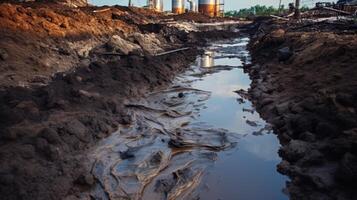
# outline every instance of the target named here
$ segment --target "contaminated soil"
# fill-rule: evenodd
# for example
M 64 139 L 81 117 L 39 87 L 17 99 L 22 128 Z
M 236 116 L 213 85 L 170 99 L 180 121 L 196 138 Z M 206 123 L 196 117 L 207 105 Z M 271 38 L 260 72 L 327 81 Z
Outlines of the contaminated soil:
M 160 13 L 134 7 L 130 8 L 118 6 L 110 7 L 70 7 L 54 3 L 28 2 L 30 3 L 0 3 L 0 10 L 0 138 L 0 194 L 2 199 L 79 199 L 81 194 L 92 189 L 98 181 L 89 164 L 92 158 L 88 153 L 92 147 L 107 138 L 121 126 L 129 126 L 138 121 L 130 111 L 128 104 L 150 92 L 167 87 L 176 75 L 186 69 L 195 59 L 199 51 L 196 47 L 205 44 L 209 40 L 230 38 L 238 33 L 230 31 L 189 31 L 178 25 L 180 21 L 173 23 Z M 190 146 L 190 138 L 181 138 L 179 143 L 172 142 L 172 145 Z M 154 154 L 151 164 L 154 167 L 164 154 Z M 188 49 L 169 54 L 162 53 L 184 47 Z M 120 157 L 124 159 L 131 156 L 130 152 L 121 152 Z M 182 169 L 177 172 L 181 176 L 192 172 Z M 192 16 L 190 21 L 195 21 L 196 16 Z M 167 113 L 175 116 L 180 113 Z
M 299 21 L 294 20 L 284 21 L 268 18 L 258 18 L 247 28 L 251 35 L 250 49 L 254 64 L 245 66 L 245 70 L 249 73 L 253 82 L 248 94 L 263 118 L 273 125 L 274 131 L 278 136 L 282 145 L 279 154 L 283 160 L 278 166 L 278 171 L 292 178 L 287 184 L 287 191 L 291 199 L 356 199 L 357 167 L 357 62 L 357 28 L 355 22 L 344 19 L 317 21 L 307 19 Z
M 62 4 L 45 2 L 0 3 L 0 191 L 1 199 L 78 199 L 118 197 L 122 198 L 137 197 L 135 192 L 129 194 L 122 190 L 111 190 L 119 185 L 109 177 L 120 177 L 125 184 L 118 188 L 124 188 L 129 185 L 144 193 L 143 185 L 159 170 L 168 170 L 167 176 L 158 177 L 155 185 L 148 185 L 149 189 L 158 193 L 161 198 L 175 199 L 184 190 L 193 189 L 203 172 L 190 163 L 182 168 L 171 166 L 167 168 L 168 152 L 152 149 L 152 155 L 144 151 L 140 147 L 156 147 L 168 143 L 172 149 L 183 149 L 197 146 L 213 150 L 228 148 L 232 144 L 229 132 L 200 126 L 183 129 L 179 133 L 175 128 L 186 124 L 185 118 L 192 115 L 186 106 L 193 106 L 208 97 L 205 92 L 181 87 L 168 88 L 177 74 L 185 70 L 201 51 L 195 47 L 205 45 L 209 41 L 237 36 L 237 32 L 219 30 L 201 31 L 190 22 L 223 22 L 202 15 L 188 14 L 173 17 L 135 7 L 107 6 L 69 7 Z M 251 35 L 250 49 L 253 63 L 244 67 L 252 79 L 251 90 L 236 92 L 243 98 L 249 98 L 263 118 L 272 125 L 282 144 L 279 154 L 283 160 L 278 167 L 278 171 L 292 178 L 286 188 L 291 199 L 355 199 L 357 178 L 357 89 L 357 40 L 355 23 L 347 21 L 279 21 L 268 18 L 257 18 L 254 23 L 241 27 Z M 193 161 L 202 164 L 216 159 L 214 153 L 202 151 L 191 154 Z M 186 162 L 188 152 L 180 151 L 180 155 L 175 157 L 174 163 Z M 200 98 L 187 105 L 183 100 L 186 94 L 194 94 Z M 122 145 L 111 146 L 111 142 L 118 139 L 113 133 L 120 130 Z M 197 139 L 200 131 L 211 132 L 210 138 Z M 189 49 L 169 54 L 159 55 L 164 52 L 185 47 Z M 161 128 L 147 129 L 148 124 L 159 124 Z M 122 160 L 124 168 L 118 168 L 114 160 Z M 168 89 L 157 98 L 155 91 Z M 171 137 L 151 137 L 160 134 Z M 168 126 L 160 125 L 163 119 Z M 141 143 L 132 143 L 138 139 Z

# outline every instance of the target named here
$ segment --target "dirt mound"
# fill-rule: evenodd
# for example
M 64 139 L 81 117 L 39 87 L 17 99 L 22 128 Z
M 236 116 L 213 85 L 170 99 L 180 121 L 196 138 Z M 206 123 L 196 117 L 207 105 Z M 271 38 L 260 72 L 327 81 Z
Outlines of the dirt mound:
M 327 22 L 296 23 L 265 20 L 258 23 L 251 43 L 254 65 L 246 67 L 253 79 L 252 88 L 250 92 L 259 111 L 267 121 L 273 124 L 283 146 L 280 150 L 280 154 L 284 160 L 278 167 L 279 171 L 289 176 L 292 180 L 287 186 L 292 199 L 355 199 L 357 195 L 355 189 L 357 165 L 356 137 L 357 117 L 355 111 L 357 107 L 357 67 L 357 42 L 356 31 L 351 28 L 351 24 L 347 22 L 332 22 L 340 25 L 334 26 Z
M 139 26 L 150 23 L 154 23 L 161 17 L 160 13 L 154 12 L 146 9 L 136 8 L 130 8 L 118 6 L 114 7 L 86 7 L 74 9 L 60 4 L 50 3 L 30 3 L 13 4 L 5 3 L 0 4 L 0 51 L 1 55 L 0 66 L 1 73 L 0 78 L 0 85 L 23 85 L 34 80 L 45 79 L 55 73 L 69 70 L 83 63 L 88 63 L 89 52 L 95 47 L 107 42 L 112 35 L 118 35 L 124 38 L 135 33 L 141 32 Z M 174 30 L 170 29 L 164 34 L 175 34 Z
M 149 17 L 153 18 L 150 12 L 143 13 L 142 10 L 137 8 L 129 9 L 125 7 L 88 7 L 76 9 L 69 8 L 58 4 L 40 3 L 14 5 L 4 3 L 0 5 L 0 25 L 4 30 L 25 31 L 32 34 L 31 35 L 44 37 L 46 36 L 74 38 L 89 34 L 93 36 L 109 34 L 118 31 L 129 33 L 137 30 L 136 24 L 144 24 L 151 20 Z

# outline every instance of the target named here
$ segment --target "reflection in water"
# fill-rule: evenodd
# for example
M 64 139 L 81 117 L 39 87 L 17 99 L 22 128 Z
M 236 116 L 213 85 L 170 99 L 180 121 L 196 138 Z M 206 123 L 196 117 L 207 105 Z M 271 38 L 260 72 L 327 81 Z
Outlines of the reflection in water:
M 281 191 L 287 179 L 276 171 L 276 166 L 280 160 L 277 153 L 279 148 L 279 143 L 275 135 L 268 134 L 269 130 L 264 130 L 266 123 L 254 110 L 250 101 L 245 99 L 243 103 L 237 102 L 238 95 L 232 91 L 241 89 L 248 90 L 251 82 L 248 75 L 244 73 L 242 68 L 234 68 L 229 71 L 219 71 L 218 73 L 208 74 L 199 81 L 194 82 L 191 87 L 211 92 L 211 96 L 206 102 L 206 108 L 200 112 L 200 116 L 196 121 L 207 123 L 216 127 L 220 127 L 244 136 L 239 142 L 237 148 L 227 151 L 218 153 L 218 159 L 215 164 L 209 171 L 204 178 L 200 187 L 199 198 L 207 200 L 225 199 L 230 200 L 241 199 L 245 200 L 266 199 L 283 200 L 288 198 Z M 206 55 L 202 56 L 201 60 L 208 60 L 214 64 L 211 68 L 219 65 L 238 66 L 242 66 L 243 59 L 236 55 L 249 55 L 244 47 L 249 40 L 245 39 L 234 43 L 224 44 L 216 44 L 210 48 L 210 52 L 215 51 L 212 55 L 220 55 L 215 58 Z M 246 121 L 253 122 L 258 126 L 252 126 Z M 205 67 L 202 63 L 197 66 Z M 253 110 L 253 112 L 245 112 L 248 110 Z M 250 60 L 247 57 L 245 62 Z
M 276 146 L 278 146 L 277 139 L 276 141 L 275 135 L 266 135 L 262 137 L 254 137 L 252 136 L 245 138 L 241 145 L 242 145 L 241 148 L 248 152 L 253 154 L 256 157 L 260 159 L 264 160 L 268 162 L 273 161 L 271 162 L 276 162 L 280 160 L 280 157 L 278 156 Z
M 218 59 L 214 59 L 215 65 L 230 66 L 242 66 L 242 62 L 240 58 L 216 58 Z
M 245 46 L 248 41 L 241 39 L 228 44 L 216 44 L 210 47 L 208 52 L 203 55 L 193 67 L 184 74 L 170 87 L 160 91 L 149 94 L 145 98 L 125 104 L 133 117 L 133 123 L 129 126 L 120 126 L 118 131 L 102 141 L 91 150 L 92 172 L 97 182 L 90 192 L 94 199 L 131 199 L 135 200 L 198 199 L 211 200 L 224 199 L 233 200 L 238 199 L 257 200 L 264 199 L 285 200 L 286 196 L 281 193 L 286 178 L 276 172 L 276 166 L 280 159 L 277 155 L 279 144 L 275 135 L 269 133 L 269 127 L 254 110 L 250 101 L 238 96 L 235 90 L 248 90 L 251 81 L 241 68 L 243 62 L 249 62 L 250 58 Z
M 208 51 L 207 49 L 201 57 L 199 66 L 202 67 L 207 68 L 211 67 L 215 65 L 214 62 L 214 52 L 209 50 Z

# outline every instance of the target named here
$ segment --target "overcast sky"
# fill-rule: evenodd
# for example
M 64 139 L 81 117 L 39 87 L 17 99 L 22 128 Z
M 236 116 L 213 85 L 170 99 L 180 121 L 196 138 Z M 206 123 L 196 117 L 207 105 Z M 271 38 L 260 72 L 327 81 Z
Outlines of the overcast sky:
M 258 4 L 262 5 L 273 6 L 278 7 L 279 1 L 280 0 L 225 0 L 225 10 L 238 10 L 242 8 L 245 8 L 253 6 Z M 128 4 L 128 0 L 89 0 L 91 4 L 98 5 L 112 5 L 117 4 L 122 5 L 126 5 Z M 147 0 L 132 0 L 135 6 L 141 6 L 146 4 Z M 321 0 L 301 0 L 303 4 L 312 5 L 316 2 L 321 1 Z M 171 1 L 173 0 L 164 0 L 165 10 L 170 10 L 171 8 Z M 284 7 L 287 7 L 288 3 L 293 2 L 295 2 L 295 0 L 282 0 L 282 4 L 283 4 L 287 5 Z M 331 2 L 334 0 L 323 0 L 325 2 Z

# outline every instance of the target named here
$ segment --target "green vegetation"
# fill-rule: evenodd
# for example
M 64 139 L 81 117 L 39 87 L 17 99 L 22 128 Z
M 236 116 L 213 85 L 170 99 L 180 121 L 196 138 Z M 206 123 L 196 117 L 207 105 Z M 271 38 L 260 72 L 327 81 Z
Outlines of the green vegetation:
M 266 6 L 257 5 L 249 8 L 240 9 L 239 11 L 229 11 L 225 13 L 225 16 L 232 17 L 236 17 L 245 18 L 253 15 L 258 16 L 265 16 L 279 13 L 279 11 L 278 9 L 273 7 L 273 6 L 268 7 Z
M 237 10 L 233 11 L 229 11 L 225 13 L 225 16 L 232 17 L 246 18 L 250 16 L 261 16 L 278 15 L 279 13 L 283 13 L 288 11 L 284 6 L 283 4 L 280 9 L 279 11 L 279 9 L 272 6 L 266 7 L 268 6 L 257 5 L 249 8 L 241 9 L 238 12 Z M 304 6 L 304 7 L 301 8 L 302 13 L 303 12 L 309 9 L 309 8 Z
M 304 6 L 300 8 L 300 11 L 303 12 L 308 11 L 310 8 L 306 6 Z

